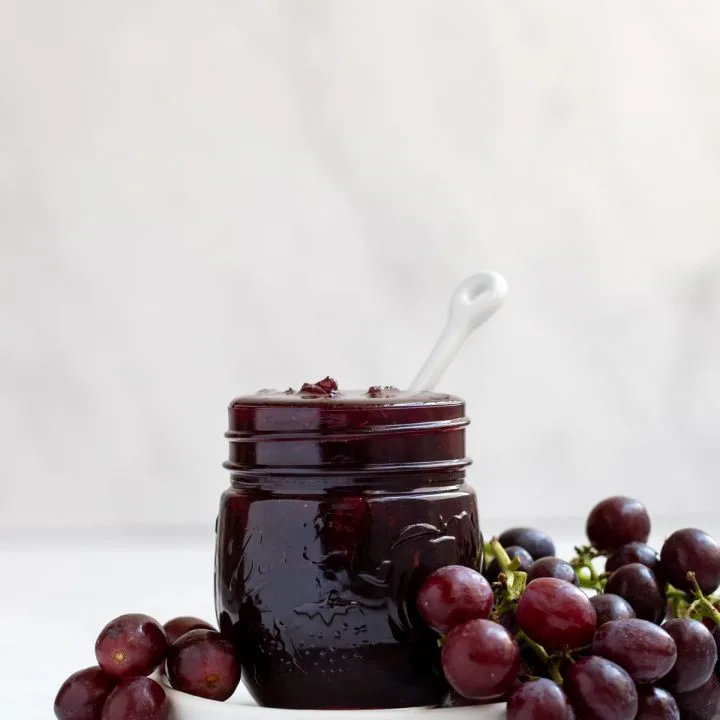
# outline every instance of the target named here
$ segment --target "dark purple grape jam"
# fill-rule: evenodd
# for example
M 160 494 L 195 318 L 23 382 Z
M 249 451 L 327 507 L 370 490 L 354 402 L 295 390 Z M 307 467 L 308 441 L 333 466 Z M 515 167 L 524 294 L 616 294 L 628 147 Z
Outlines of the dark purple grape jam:
M 430 572 L 445 565 L 481 566 L 483 545 L 478 526 L 475 493 L 465 482 L 465 430 L 469 422 L 461 398 L 435 393 L 410 394 L 393 388 L 374 386 L 366 392 L 340 392 L 332 378 L 294 390 L 264 392 L 235 399 L 229 406 L 229 460 L 224 464 L 231 474 L 231 486 L 222 497 L 217 531 L 216 606 L 220 629 L 231 638 L 241 663 L 244 682 L 259 705 L 283 708 L 348 709 L 420 706 L 439 703 L 448 689 L 440 670 L 437 637 L 422 621 L 413 602 L 418 589 Z

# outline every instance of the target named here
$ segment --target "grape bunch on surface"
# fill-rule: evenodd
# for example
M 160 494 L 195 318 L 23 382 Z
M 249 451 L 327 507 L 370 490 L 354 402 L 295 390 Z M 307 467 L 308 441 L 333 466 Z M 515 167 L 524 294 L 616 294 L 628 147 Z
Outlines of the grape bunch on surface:
M 720 643 L 720 598 L 713 595 L 720 585 L 720 546 L 710 535 L 696 528 L 679 529 L 666 539 L 659 553 L 648 545 L 652 522 L 644 505 L 631 498 L 616 496 L 601 501 L 590 511 L 586 526 L 588 544 L 576 548 L 576 555 L 568 562 L 555 556 L 554 541 L 540 530 L 513 527 L 492 540 L 486 549 L 491 560 L 484 573 L 454 565 L 432 572 L 417 594 L 417 610 L 428 625 L 439 633 L 443 672 L 452 689 L 444 705 L 507 701 L 507 720 L 712 720 L 720 709 L 720 667 L 717 648 Z M 604 572 L 597 569 L 604 557 Z
M 170 708 L 166 693 L 161 684 L 148 676 L 164 665 L 171 687 L 191 694 L 216 700 L 224 700 L 232 695 L 240 680 L 240 670 L 230 643 L 203 620 L 187 616 L 174 618 L 162 626 L 149 615 L 132 613 L 117 617 L 105 626 L 98 636 L 95 646 L 96 665 L 76 672 L 63 683 L 55 699 L 54 712 L 58 720 L 168 720 Z

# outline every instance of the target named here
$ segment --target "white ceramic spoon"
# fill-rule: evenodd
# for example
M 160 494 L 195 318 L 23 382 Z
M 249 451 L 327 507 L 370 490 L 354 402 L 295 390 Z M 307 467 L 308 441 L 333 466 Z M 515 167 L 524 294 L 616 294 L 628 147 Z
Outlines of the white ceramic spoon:
M 447 323 L 435 346 L 409 388 L 411 392 L 420 392 L 434 389 L 447 368 L 456 356 L 468 336 L 477 328 L 485 322 L 502 306 L 508 290 L 508 285 L 504 277 L 495 272 L 481 272 L 464 280 L 453 293 L 450 303 Z

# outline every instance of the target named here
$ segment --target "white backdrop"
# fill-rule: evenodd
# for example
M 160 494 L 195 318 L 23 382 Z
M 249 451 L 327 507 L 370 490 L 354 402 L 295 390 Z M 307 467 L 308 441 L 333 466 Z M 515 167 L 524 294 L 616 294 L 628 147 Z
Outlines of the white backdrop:
M 460 278 L 481 268 L 505 273 L 512 289 L 506 307 L 467 347 L 442 384 L 469 402 L 472 480 L 482 492 L 482 516 L 580 516 L 602 495 L 620 491 L 644 497 L 655 514 L 714 511 L 720 492 L 720 3 L 683 1 L 643 3 L 428 1 L 0 0 L 0 527 L 212 523 L 227 478 L 222 468 L 227 401 L 235 394 L 335 375 L 344 387 L 408 383 L 441 329 L 448 295 Z

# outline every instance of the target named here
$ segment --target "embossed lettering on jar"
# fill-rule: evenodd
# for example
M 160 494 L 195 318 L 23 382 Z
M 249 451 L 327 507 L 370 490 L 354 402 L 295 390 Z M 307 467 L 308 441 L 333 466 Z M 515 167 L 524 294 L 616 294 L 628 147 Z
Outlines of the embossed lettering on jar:
M 462 399 L 432 392 L 413 396 L 390 388 L 342 394 L 326 381 L 294 393 L 263 392 L 234 400 L 229 407 L 230 487 L 222 497 L 218 523 L 216 569 L 216 608 L 221 629 L 233 638 L 250 692 L 261 705 L 288 708 L 367 708 L 417 706 L 439 703 L 447 687 L 440 672 L 437 637 L 421 620 L 413 603 L 416 591 L 430 572 L 448 564 L 475 566 L 481 562 L 482 542 L 478 527 L 475 494 L 465 482 L 465 429 L 468 423 Z

